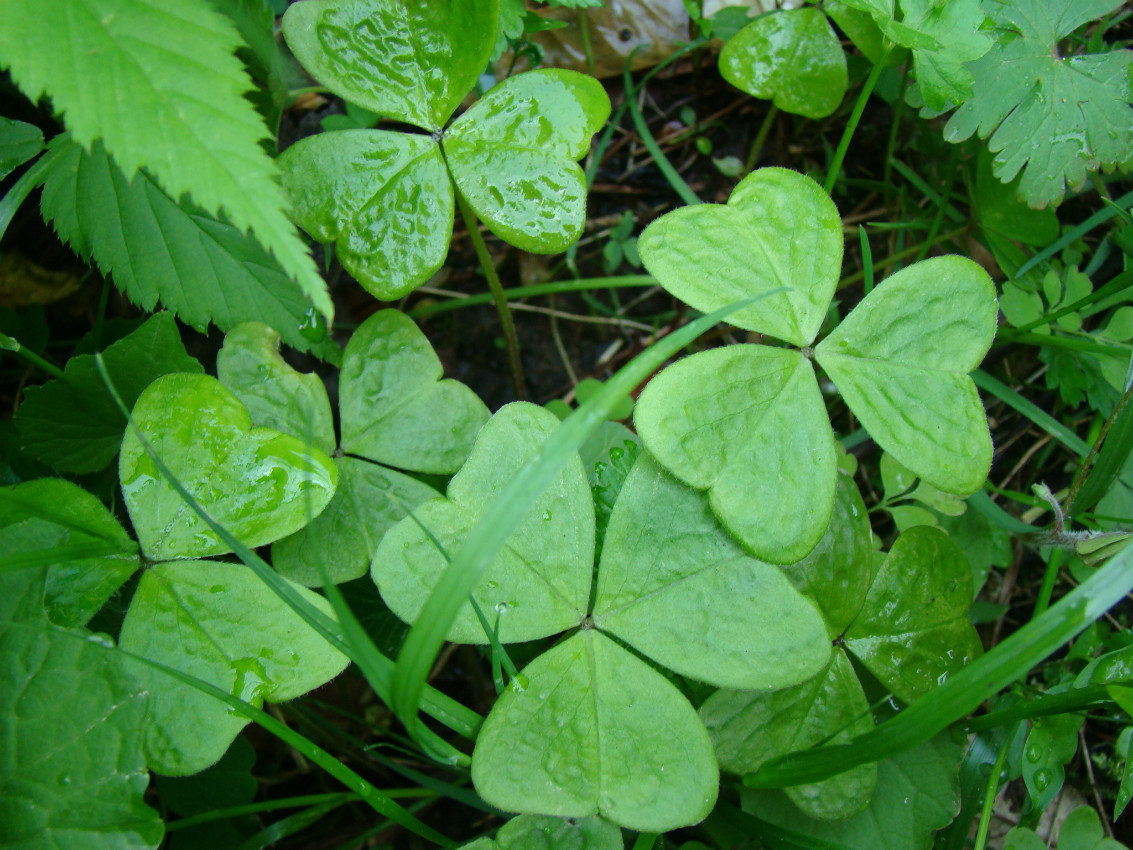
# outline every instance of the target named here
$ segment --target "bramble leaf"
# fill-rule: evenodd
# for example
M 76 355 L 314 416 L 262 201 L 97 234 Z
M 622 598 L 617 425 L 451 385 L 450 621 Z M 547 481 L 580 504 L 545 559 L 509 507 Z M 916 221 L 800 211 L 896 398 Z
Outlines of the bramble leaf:
M 451 182 L 438 145 L 431 137 L 380 130 L 342 130 L 306 138 L 289 147 L 279 158 L 283 184 L 289 198 L 292 215 L 301 227 L 320 243 L 335 243 L 338 260 L 367 290 L 382 300 L 396 300 L 425 282 L 445 262 L 455 217 Z M 313 4 L 309 1 L 291 7 L 296 9 Z
M 444 156 L 458 190 L 493 233 L 524 251 L 552 253 L 563 251 L 579 238 L 586 216 L 586 179 L 577 161 L 589 152 L 591 139 L 610 115 L 610 101 L 602 85 L 592 77 L 569 70 L 543 69 L 510 77 L 491 89 L 449 128 L 442 141 Z
M 525 689 L 504 691 L 479 732 L 472 760 L 472 776 L 477 791 L 486 802 L 503 810 L 574 817 L 598 814 L 616 824 L 639 831 L 662 832 L 700 822 L 712 809 L 718 790 L 718 772 L 707 732 L 685 697 L 659 673 L 594 629 L 582 630 L 537 658 L 524 669 Z
M 66 480 L 44 478 L 0 489 L 0 547 L 7 567 L 16 568 L 24 557 L 31 562 L 22 567 L 47 566 L 41 587 L 42 609 L 50 621 L 60 626 L 82 626 L 90 619 L 139 566 L 137 545 L 108 510 L 96 497 Z
M 785 111 L 811 118 L 828 117 L 841 104 L 848 82 L 846 59 L 840 43 L 823 12 L 813 7 L 773 11 L 756 18 L 725 44 L 719 58 L 719 72 L 729 83 L 758 98 L 772 99 L 775 106 Z
M 267 428 L 254 427 L 246 409 L 217 379 L 202 375 L 173 374 L 156 380 L 142 393 L 133 409 L 133 422 L 170 471 L 213 518 L 251 548 L 268 543 L 301 528 L 327 505 L 336 489 L 337 471 L 329 457 L 303 441 Z M 123 440 L 119 466 L 123 497 L 145 555 L 153 559 L 216 555 L 231 551 L 162 476 L 132 429 Z
M 121 628 L 121 648 L 199 678 L 259 708 L 264 701 L 281 702 L 293 699 L 330 680 L 345 668 L 349 661 L 303 620 L 244 565 L 207 561 L 173 561 L 145 570 Z M 249 719 L 210 696 L 148 666 L 133 661 L 128 667 L 152 696 L 151 718 L 145 729 L 145 751 L 150 768 L 166 775 L 188 775 L 204 769 L 219 759 Z M 319 595 L 297 586 L 296 592 L 329 616 L 332 607 Z
M 243 44 L 234 26 L 205 0 L 185 0 L 172 4 L 141 0 L 41 0 L 33 5 L 20 0 L 0 0 L 0 64 L 33 102 L 48 94 L 75 140 L 88 152 L 100 139 L 128 179 L 144 168 L 172 199 L 189 192 L 194 203 L 213 216 L 223 215 L 240 233 L 249 229 L 326 319 L 333 319 L 333 305 L 311 256 L 284 212 L 284 197 L 278 183 L 276 166 L 261 145 L 268 130 L 245 95 L 253 86 L 234 50 Z
M 479 429 L 490 416 L 486 406 L 467 386 L 455 380 L 442 379 L 443 367 L 426 337 L 410 318 L 394 309 L 375 313 L 357 329 L 346 346 L 340 376 L 341 450 L 401 469 L 445 474 L 457 471 L 468 456 Z
M 311 75 L 336 94 L 360 106 L 433 132 L 440 131 L 485 68 L 496 36 L 499 0 L 450 0 L 440 4 L 427 0 L 309 0 L 289 6 L 283 20 L 283 31 L 289 47 Z
M 471 596 L 492 626 L 498 619 L 500 642 L 532 641 L 578 625 L 585 617 L 592 577 L 595 539 L 595 515 L 587 475 L 576 455 L 529 509 Z M 449 483 L 447 498 L 428 501 L 384 535 L 373 561 L 372 576 L 389 608 L 406 622 L 414 622 L 440 577 L 466 537 L 503 488 L 541 448 L 560 421 L 542 407 L 520 402 L 503 406 L 480 431 L 467 462 Z M 490 640 L 470 603 L 465 603 L 449 630 L 448 641 L 485 644 Z
M 51 151 L 62 148 L 47 175 L 41 202 L 42 215 L 80 256 L 94 259 L 104 274 L 110 275 L 132 301 L 148 311 L 159 302 L 187 323 L 203 331 L 210 321 L 225 331 L 243 321 L 260 320 L 277 329 L 289 345 L 328 356 L 300 330 L 316 321 L 312 303 L 267 252 L 252 238 L 187 201 L 176 201 L 144 171 L 128 179 L 98 142 L 89 153 L 65 135 L 51 141 Z
M 45 147 L 42 131 L 36 126 L 0 116 L 0 181 L 15 169 L 35 156 Z
M 984 270 L 967 258 L 948 256 L 923 261 L 898 272 L 872 291 L 815 350 L 817 359 L 872 437 L 894 458 L 930 484 L 946 492 L 965 496 L 981 486 L 990 468 L 992 446 L 984 411 L 977 391 L 968 373 L 978 366 L 994 338 L 998 315 L 994 286 Z
M 810 680 L 788 688 L 772 691 L 719 690 L 702 705 L 699 713 L 713 739 L 721 770 L 736 774 L 751 773 L 772 758 L 823 743 L 842 743 L 874 727 L 869 705 L 851 663 L 842 650 L 837 648 L 824 671 Z M 876 764 L 867 764 L 852 769 L 822 782 L 784 789 L 791 801 L 809 816 L 823 820 L 839 820 L 853 815 L 865 808 L 872 797 L 877 778 Z
M 743 329 L 765 333 L 800 346 L 810 345 L 825 318 L 841 268 L 843 241 L 840 218 L 834 204 L 817 183 L 798 173 L 780 168 L 762 168 L 740 181 L 726 205 L 705 204 L 677 209 L 650 224 L 639 238 L 638 248 L 646 268 L 666 290 L 703 313 L 759 295 L 766 297 L 729 315 L 727 322 Z
M 982 653 L 981 643 L 968 615 L 973 596 L 971 568 L 962 550 L 943 532 L 931 526 L 915 526 L 899 536 L 874 578 L 861 611 L 845 633 L 845 646 L 897 697 L 909 704 L 939 686 L 945 679 Z
M 702 352 L 674 363 L 649 382 L 636 404 L 635 421 L 646 448 L 669 470 L 692 487 L 708 491 L 712 508 L 726 528 L 758 558 L 780 564 L 796 562 L 812 550 L 821 538 L 829 522 L 834 499 L 836 464 L 833 434 L 810 362 L 798 352 L 764 346 L 734 345 Z
M 329 399 L 321 379 L 313 373 L 301 373 L 292 368 L 279 354 L 280 335 L 260 322 L 241 323 L 226 334 L 223 346 L 217 356 L 217 377 L 246 407 L 254 425 L 272 428 L 307 441 L 325 453 L 332 454 L 337 445 Z
M 1059 42 L 1084 23 L 1108 13 L 1122 4 L 1119 0 L 993 0 L 984 5 L 1000 31 L 998 41 L 986 55 L 967 66 L 974 77 L 973 95 L 950 119 L 943 132 L 948 141 L 959 143 L 977 132 L 996 156 L 992 167 L 997 178 L 1008 183 L 1022 171 L 1019 196 L 1035 209 L 1062 202 L 1066 189 L 1081 187 L 1090 171 L 1109 170 L 1129 159 L 1133 146 L 1133 80 L 1130 75 L 1133 51 L 1122 49 L 1105 53 L 1064 56 L 1059 53 Z
M 719 686 L 755 689 L 782 688 L 811 678 L 827 664 L 831 650 L 824 623 L 812 602 L 801 596 L 777 567 L 751 559 L 729 536 L 710 511 L 706 498 L 669 475 L 649 455 L 641 454 L 621 489 L 605 538 L 592 616 L 595 627 L 624 641 L 666 667 L 691 678 Z
M 25 390 L 25 398 L 14 418 L 25 448 L 35 456 L 59 470 L 80 473 L 95 472 L 109 465 L 119 450 L 127 422 L 104 383 L 92 355 L 77 355 L 67 361 L 63 377 Z M 177 372 L 201 374 L 204 370 L 200 363 L 186 353 L 172 314 L 163 312 L 150 317 L 143 325 L 105 349 L 102 354 L 108 374 L 125 404 L 131 407 L 146 386 L 161 375 Z
M 384 534 L 412 510 L 441 495 L 431 487 L 396 471 L 376 464 L 350 457 L 338 457 L 334 461 L 338 471 L 338 485 L 331 501 L 323 511 L 302 529 L 272 544 L 272 563 L 278 572 L 295 582 L 312 587 L 323 584 L 320 562 L 325 567 L 331 581 L 336 584 L 361 577 L 369 571 L 372 559 Z

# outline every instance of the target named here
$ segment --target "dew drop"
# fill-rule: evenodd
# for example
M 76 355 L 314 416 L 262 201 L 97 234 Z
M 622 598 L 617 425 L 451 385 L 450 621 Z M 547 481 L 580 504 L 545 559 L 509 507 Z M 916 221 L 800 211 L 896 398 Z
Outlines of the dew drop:
M 497 588 L 498 587 L 498 583 L 494 581 L 489 580 L 486 584 L 488 588 L 493 589 Z
M 1027 760 L 1033 763 L 1038 763 L 1042 757 L 1042 752 L 1040 747 L 1035 744 L 1031 744 L 1026 751 Z
M 543 511 L 542 518 L 545 521 L 550 521 L 552 518 L 552 512 L 548 509 Z
M 1053 772 L 1048 769 L 1042 769 L 1035 773 L 1032 780 L 1035 789 L 1039 792 L 1045 791 L 1049 786 L 1053 778 Z
M 225 592 L 225 587 L 221 585 L 214 585 L 209 588 L 209 592 L 213 594 L 219 594 Z

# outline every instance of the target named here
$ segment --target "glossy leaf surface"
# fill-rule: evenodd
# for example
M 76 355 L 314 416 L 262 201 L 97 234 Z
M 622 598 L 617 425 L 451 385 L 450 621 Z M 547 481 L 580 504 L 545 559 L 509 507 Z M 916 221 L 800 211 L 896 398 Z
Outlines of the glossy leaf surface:
M 93 355 L 77 355 L 67 361 L 63 378 L 25 389 L 25 398 L 14 417 L 25 447 L 36 456 L 60 470 L 79 473 L 93 472 L 107 467 L 118 452 L 127 422 L 104 384 Z M 159 376 L 174 372 L 203 373 L 200 362 L 188 355 L 181 341 L 176 323 L 170 313 L 157 313 L 127 336 L 108 346 L 102 354 L 107 371 L 115 388 L 127 406 L 131 406 L 146 387 Z
M 526 689 L 504 691 L 478 735 L 472 766 L 473 782 L 485 801 L 503 810 L 581 818 L 597 814 L 619 825 L 639 831 L 661 832 L 699 822 L 709 813 L 717 795 L 718 772 L 707 733 L 689 702 L 655 670 L 594 630 L 582 631 L 543 654 L 525 668 Z
M 667 368 L 648 384 L 636 404 L 635 422 L 646 448 L 669 470 L 692 487 L 708 490 L 712 508 L 723 524 L 757 557 L 776 563 L 791 563 L 805 557 L 821 539 L 830 518 L 834 497 L 836 466 L 833 435 L 811 364 L 798 352 L 764 346 L 735 345 L 698 353 Z
M 983 28 L 985 16 L 980 0 L 951 0 L 947 3 L 936 3 L 931 0 L 902 0 L 903 27 L 914 30 L 919 39 L 904 38 L 890 26 L 889 32 L 896 42 L 913 48 L 913 60 L 917 86 L 926 106 L 937 112 L 944 111 L 968 99 L 973 92 L 973 77 L 966 64 L 984 56 L 994 44 Z M 932 40 L 927 45 L 923 40 Z
M 97 498 L 71 482 L 44 478 L 0 489 L 0 550 L 9 566 L 25 558 L 40 558 L 43 562 L 34 566 L 48 566 L 39 592 L 46 615 L 51 622 L 63 626 L 81 626 L 89 620 L 139 566 L 137 546 L 114 517 Z
M 327 505 L 335 491 L 337 472 L 329 457 L 303 441 L 267 428 L 254 427 L 246 408 L 217 380 L 207 376 L 177 374 L 158 379 L 142 393 L 132 412 L 135 424 L 172 473 L 209 514 L 249 547 L 263 545 L 301 528 Z M 145 555 L 157 559 L 221 554 L 230 550 L 162 476 L 132 430 L 125 437 L 120 457 L 120 477 L 124 499 Z
M 592 576 L 595 533 L 593 503 L 587 477 L 577 456 L 568 462 L 552 484 L 531 504 L 519 525 L 472 595 L 491 625 L 499 619 L 499 639 L 504 643 L 532 640 L 554 634 L 579 624 L 585 616 Z M 514 403 L 501 408 L 481 430 L 468 461 L 449 483 L 447 498 L 425 503 L 383 537 L 373 562 L 372 576 L 388 606 L 402 619 L 412 624 L 451 558 L 461 549 L 464 539 L 500 492 L 537 453 L 560 422 L 552 413 L 529 403 Z M 466 603 L 448 631 L 448 641 L 487 644 L 489 638 L 470 604 Z
M 721 686 L 744 688 L 780 688 L 803 681 L 819 673 L 830 657 L 830 646 L 823 621 L 812 603 L 797 592 L 779 568 L 749 558 L 718 523 L 703 496 L 666 473 L 649 455 L 641 455 L 620 491 L 605 538 L 593 613 L 594 626 L 622 639 L 662 665 L 697 680 Z
M 562 252 L 579 238 L 586 216 L 586 180 L 577 162 L 590 151 L 590 140 L 610 115 L 610 101 L 601 84 L 591 77 L 569 70 L 545 69 L 510 77 L 491 89 L 447 130 L 442 143 L 446 160 L 458 189 L 493 233 L 520 249 L 540 253 Z
M 322 513 L 300 530 L 272 544 L 272 565 L 284 576 L 305 586 L 316 587 L 323 583 L 320 562 L 326 569 L 331 581 L 336 584 L 358 578 L 367 573 L 382 536 L 410 511 L 441 495 L 432 488 L 408 476 L 391 469 L 351 457 L 338 457 L 334 461 L 338 471 L 338 485 L 333 498 Z
M 289 47 L 308 71 L 322 84 L 345 99 L 373 111 L 433 131 L 440 131 L 485 67 L 495 38 L 498 0 L 449 0 L 443 4 L 425 0 L 310 0 L 290 6 L 283 20 L 283 32 Z
M 643 263 L 667 291 L 704 313 L 742 300 L 784 289 L 730 315 L 727 322 L 741 328 L 764 333 L 800 346 L 811 344 L 826 314 L 841 267 L 843 244 L 840 217 L 828 195 L 811 179 L 783 168 L 763 168 L 752 173 L 737 185 L 726 205 L 689 206 L 673 211 L 647 226 L 637 244 Z
M 440 474 L 456 472 L 467 458 L 477 434 L 489 415 L 487 408 L 469 388 L 453 379 L 442 380 L 443 367 L 428 340 L 411 319 L 396 310 L 384 310 L 372 316 L 356 330 L 345 350 L 340 378 L 341 449 L 393 467 Z
M 620 830 L 610 822 L 597 817 L 568 819 L 534 815 L 521 815 L 510 820 L 500 828 L 495 840 L 498 850 L 624 850 Z
M 907 704 L 928 693 L 983 651 L 968 614 L 973 596 L 971 570 L 965 555 L 944 533 L 930 526 L 916 526 L 899 536 L 874 578 L 862 610 L 845 634 L 846 647 L 887 687 Z
M 431 137 L 380 130 L 344 130 L 307 137 L 288 148 L 278 159 L 293 218 L 317 241 L 334 244 L 339 261 L 365 288 L 381 300 L 396 300 L 426 281 L 444 262 L 452 233 L 454 205 L 451 183 L 437 143 Z M 312 5 L 312 0 L 294 7 Z
M 873 726 L 868 702 L 850 662 L 841 648 L 835 650 L 827 667 L 818 676 L 795 686 L 771 692 L 720 690 L 702 705 L 699 713 L 713 739 L 721 770 L 740 775 L 754 771 L 770 758 L 826 742 L 843 743 Z M 859 766 L 825 781 L 786 789 L 787 796 L 804 814 L 823 820 L 839 820 L 854 815 L 865 808 L 872 797 L 877 777 L 876 764 Z
M 248 409 L 253 425 L 271 428 L 297 437 L 328 454 L 333 453 L 337 445 L 329 399 L 321 379 L 313 373 L 301 373 L 291 367 L 280 354 L 280 335 L 259 321 L 240 324 L 229 332 L 217 357 L 217 377 Z
M 126 650 L 197 677 L 253 705 L 290 700 L 326 682 L 343 670 L 349 660 L 330 645 L 243 565 L 203 561 L 176 561 L 157 565 L 144 572 L 122 627 L 119 644 Z M 210 696 L 137 661 L 129 668 L 152 696 L 151 718 L 145 732 L 146 759 L 153 770 L 168 775 L 190 775 L 216 762 L 249 720 Z M 301 587 L 295 589 L 309 602 L 330 616 L 331 607 L 323 598 Z
M 816 349 L 816 358 L 870 434 L 895 459 L 940 490 L 965 496 L 980 488 L 990 469 L 992 442 L 979 395 L 968 373 L 978 366 L 994 338 L 998 316 L 994 285 L 985 271 L 966 257 L 948 256 L 925 260 L 901 271 L 873 290 Z
M 816 8 L 808 7 L 765 14 L 753 21 L 725 44 L 719 59 L 720 73 L 728 82 L 755 97 L 772 100 L 775 106 L 785 111 L 811 118 L 821 118 L 830 115 L 842 102 L 848 83 L 846 60 L 840 43 L 824 14 Z
M 1060 795 L 1064 787 L 1066 766 L 1074 757 L 1078 748 L 1079 733 L 1083 724 L 1083 717 L 1068 714 L 1034 718 L 1025 740 L 1021 769 L 1022 777 L 1032 804 L 1036 810 L 1044 809 Z

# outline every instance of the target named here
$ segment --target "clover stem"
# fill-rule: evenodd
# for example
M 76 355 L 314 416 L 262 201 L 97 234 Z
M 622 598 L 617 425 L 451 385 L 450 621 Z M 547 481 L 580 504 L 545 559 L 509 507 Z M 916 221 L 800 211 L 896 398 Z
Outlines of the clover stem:
M 833 189 L 852 138 L 860 120 L 870 96 L 884 67 L 892 46 L 886 43 L 870 74 L 863 85 L 830 166 L 824 188 L 827 194 L 831 194 Z
M 525 387 L 517 336 L 504 289 L 479 230 L 479 220 L 459 189 L 455 189 L 455 196 L 463 220 L 467 229 L 481 267 L 485 275 L 501 322 L 516 397 L 519 401 L 525 399 Z

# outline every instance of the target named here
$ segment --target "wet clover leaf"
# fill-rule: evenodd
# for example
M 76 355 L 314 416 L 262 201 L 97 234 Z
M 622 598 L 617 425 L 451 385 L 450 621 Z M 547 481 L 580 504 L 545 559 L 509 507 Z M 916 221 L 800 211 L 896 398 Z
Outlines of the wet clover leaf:
M 210 515 L 248 546 L 259 546 L 298 530 L 325 507 L 334 493 L 338 474 L 330 458 L 301 439 L 266 428 L 254 427 L 246 408 L 216 379 L 202 375 L 174 374 L 157 379 L 140 395 L 132 413 L 135 425 L 172 473 Z M 119 468 L 123 496 L 144 553 L 154 559 L 207 556 L 231 551 L 202 521 L 159 471 L 132 429 L 123 440 Z
M 120 645 L 125 650 L 197 677 L 256 706 L 293 699 L 330 680 L 344 669 L 348 661 L 244 565 L 192 560 L 162 563 L 145 571 L 121 628 Z M 217 700 L 149 666 L 134 662 L 129 668 L 153 697 L 151 719 L 145 730 L 144 743 L 149 767 L 166 775 L 189 775 L 214 764 L 249 720 Z M 330 604 L 307 589 L 295 588 L 307 602 L 331 616 Z

